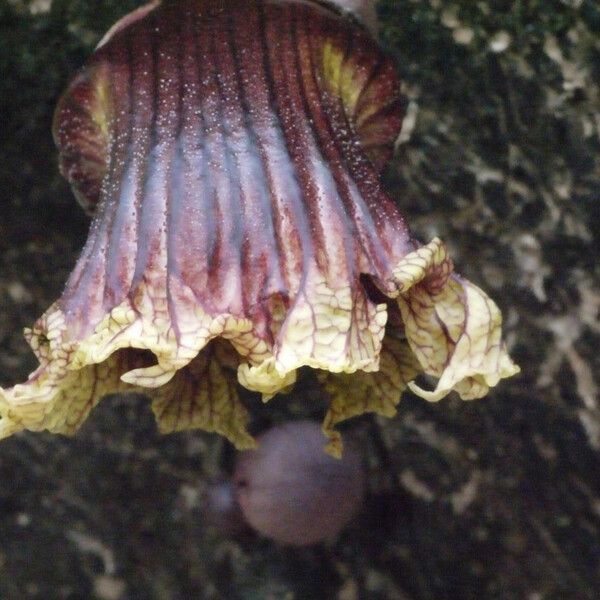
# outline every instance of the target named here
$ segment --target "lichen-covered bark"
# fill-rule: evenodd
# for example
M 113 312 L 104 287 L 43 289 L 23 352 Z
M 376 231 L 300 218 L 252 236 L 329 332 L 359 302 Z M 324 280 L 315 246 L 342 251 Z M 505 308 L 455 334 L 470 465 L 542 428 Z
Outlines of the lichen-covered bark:
M 218 598 L 284 597 L 291 592 L 299 598 L 509 598 L 594 598 L 599 586 L 598 454 L 600 447 L 598 329 L 598 198 L 600 194 L 598 48 L 600 17 L 596 2 L 419 2 L 385 0 L 381 4 L 382 36 L 396 58 L 410 97 L 414 128 L 405 130 L 394 165 L 387 170 L 388 188 L 422 239 L 441 237 L 466 276 L 491 292 L 504 312 L 509 346 L 523 373 L 484 401 L 465 404 L 451 398 L 436 406 L 408 395 L 392 421 L 362 421 L 354 427 L 370 458 L 369 484 L 372 492 L 364 513 L 333 549 L 288 553 L 252 537 L 226 541 L 204 519 L 198 499 L 210 478 L 227 472 L 231 454 L 211 435 L 182 433 L 159 438 L 141 397 L 114 397 L 97 409 L 80 434 L 71 440 L 24 433 L 0 446 L 0 597 L 8 599 L 97 597 Z M 85 236 L 87 224 L 58 174 L 50 132 L 52 109 L 64 85 L 108 27 L 137 3 L 55 0 L 51 2 L 14 2 L 0 6 L 0 65 L 3 109 L 8 127 L 2 129 L 0 259 L 0 384 L 6 385 L 27 375 L 34 365 L 20 334 L 59 295 Z M 320 417 L 325 404 L 312 380 L 301 380 L 288 399 L 261 409 L 264 418 L 255 427 L 290 418 L 290 413 Z M 361 389 L 386 382 L 360 381 Z

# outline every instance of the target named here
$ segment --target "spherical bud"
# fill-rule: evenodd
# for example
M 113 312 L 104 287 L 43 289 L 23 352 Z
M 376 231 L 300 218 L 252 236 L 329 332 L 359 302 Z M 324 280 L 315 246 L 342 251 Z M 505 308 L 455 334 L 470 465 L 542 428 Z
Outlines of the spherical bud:
M 245 518 L 254 529 L 263 535 L 283 544 L 301 546 L 334 541 L 341 530 L 359 510 L 363 500 L 365 489 L 365 471 L 359 454 L 351 443 L 346 443 L 342 459 L 335 459 L 324 452 L 325 439 L 318 424 L 306 420 L 274 427 L 258 438 L 258 449 L 244 452 L 239 457 L 234 476 L 237 497 Z

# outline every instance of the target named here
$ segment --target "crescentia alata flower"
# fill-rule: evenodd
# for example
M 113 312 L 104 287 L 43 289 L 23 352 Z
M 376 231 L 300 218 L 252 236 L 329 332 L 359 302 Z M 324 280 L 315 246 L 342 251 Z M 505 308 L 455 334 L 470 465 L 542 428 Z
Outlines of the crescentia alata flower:
M 73 434 L 106 393 L 136 391 L 149 395 L 161 432 L 198 428 L 223 434 L 239 448 L 252 447 L 253 440 L 246 430 L 247 414 L 238 397 L 238 383 L 269 398 L 293 385 L 300 367 L 314 368 L 331 400 L 323 425 L 332 453 L 339 454 L 342 442 L 333 427 L 342 420 L 369 411 L 391 417 L 405 387 L 433 402 L 455 390 L 464 399 L 480 398 L 501 379 L 517 373 L 501 342 L 501 316 L 497 307 L 479 288 L 456 274 L 440 239 L 421 245 L 412 237 L 402 215 L 380 185 L 379 171 L 391 153 L 403 119 L 400 86 L 393 66 L 364 28 L 329 5 L 311 0 L 186 0 L 146 5 L 114 25 L 58 103 L 54 126 L 62 171 L 93 218 L 89 238 L 60 298 L 25 334 L 41 365 L 25 383 L 0 392 L 0 438 L 24 429 Z M 428 392 L 413 383 L 421 372 L 438 379 L 436 388 Z

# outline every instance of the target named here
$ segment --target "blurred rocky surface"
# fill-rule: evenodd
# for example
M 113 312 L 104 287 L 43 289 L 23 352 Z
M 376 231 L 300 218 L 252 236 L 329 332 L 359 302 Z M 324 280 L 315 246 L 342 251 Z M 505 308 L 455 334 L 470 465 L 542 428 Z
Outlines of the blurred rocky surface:
M 441 600 L 446 599 L 584 600 L 597 598 L 600 588 L 600 463 L 599 353 L 600 93 L 600 9 L 596 0 L 383 0 L 379 6 L 382 41 L 397 59 L 409 99 L 408 120 L 386 180 L 415 231 L 425 240 L 439 234 L 448 244 L 460 271 L 487 290 L 503 308 L 508 345 L 523 374 L 498 386 L 487 399 L 467 404 L 453 397 L 433 406 L 406 394 L 393 421 L 361 419 L 349 425 L 363 443 L 369 467 L 370 496 L 362 514 L 334 547 L 289 551 L 248 534 L 226 539 L 201 510 L 204 490 L 231 470 L 232 450 L 217 437 L 197 432 L 159 437 L 144 397 L 118 397 L 104 401 L 73 440 L 42 434 L 22 434 L 0 444 L 0 599 L 55 599 L 363 599 Z M 57 297 L 85 239 L 88 222 L 58 174 L 50 130 L 53 105 L 69 78 L 113 21 L 141 3 L 134 0 L 0 0 L 0 386 L 25 378 L 36 362 L 20 335 Z M 290 398 L 279 398 L 257 411 L 256 429 L 287 419 L 319 415 L 316 386 L 308 377 Z

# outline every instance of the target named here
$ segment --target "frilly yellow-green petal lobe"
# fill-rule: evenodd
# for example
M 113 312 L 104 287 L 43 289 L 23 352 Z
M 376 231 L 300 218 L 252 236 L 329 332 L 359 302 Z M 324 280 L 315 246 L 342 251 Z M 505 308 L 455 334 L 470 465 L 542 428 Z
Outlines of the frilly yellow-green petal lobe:
M 374 304 L 359 285 L 354 290 L 349 287 L 334 290 L 328 287 L 325 281 L 319 281 L 314 285 L 310 286 L 288 314 L 280 332 L 271 358 L 254 367 L 246 366 L 240 369 L 240 382 L 247 388 L 269 397 L 286 388 L 295 380 L 295 370 L 304 366 L 341 373 L 353 373 L 358 370 L 369 371 L 378 369 L 381 344 L 385 331 L 387 313 L 385 304 Z
M 453 390 L 457 391 L 462 399 L 468 400 L 482 397 L 502 379 L 516 374 L 520 371 L 507 354 L 501 339 L 502 318 L 498 307 L 482 290 L 463 278 L 450 274 L 449 262 L 445 248 L 439 240 L 435 239 L 429 244 L 407 255 L 394 270 L 394 276 L 400 292 L 397 298 L 408 341 L 425 374 L 439 378 L 434 391 L 425 391 L 413 382 L 409 386 L 412 391 L 430 401 L 438 401 Z
M 156 389 L 149 395 L 153 398 L 152 407 L 161 433 L 168 433 L 190 429 L 200 429 L 221 434 L 230 440 L 239 449 L 247 449 L 255 447 L 255 440 L 245 431 L 249 416 L 239 399 L 235 375 L 239 360 L 237 355 L 231 346 L 222 342 L 215 342 L 204 351 L 185 369 L 178 371 L 174 377 L 167 385 Z
M 384 339 L 380 355 L 379 370 L 371 372 L 359 371 L 352 375 L 340 374 L 323 371 L 319 373 L 319 378 L 330 400 L 330 404 L 323 423 L 323 431 L 330 441 L 325 449 L 333 456 L 340 457 L 342 452 L 342 442 L 340 433 L 333 428 L 344 420 L 370 412 L 390 418 L 396 415 L 396 407 L 400 400 L 401 394 L 409 384 L 422 370 L 416 358 L 410 349 L 406 341 L 389 336 Z
M 66 435 L 73 435 L 101 399 L 108 394 L 141 392 L 150 397 L 160 431 L 164 433 L 194 428 L 199 428 L 225 435 L 239 450 L 254 447 L 254 439 L 245 431 L 249 416 L 238 398 L 235 374 L 239 361 L 238 356 L 231 346 L 219 341 L 204 347 L 217 331 L 238 341 L 244 339 L 244 332 L 239 330 L 237 321 L 223 317 L 190 335 L 199 347 L 192 356 L 150 325 L 152 318 L 145 323 L 137 318 L 127 319 L 117 307 L 89 338 L 77 343 L 66 341 L 65 319 L 58 307 L 53 306 L 37 323 L 27 337 L 41 364 L 26 383 L 7 390 L 0 389 L 0 439 L 25 429 L 35 431 L 45 430 Z M 164 362 L 156 364 L 155 356 L 162 358 Z

